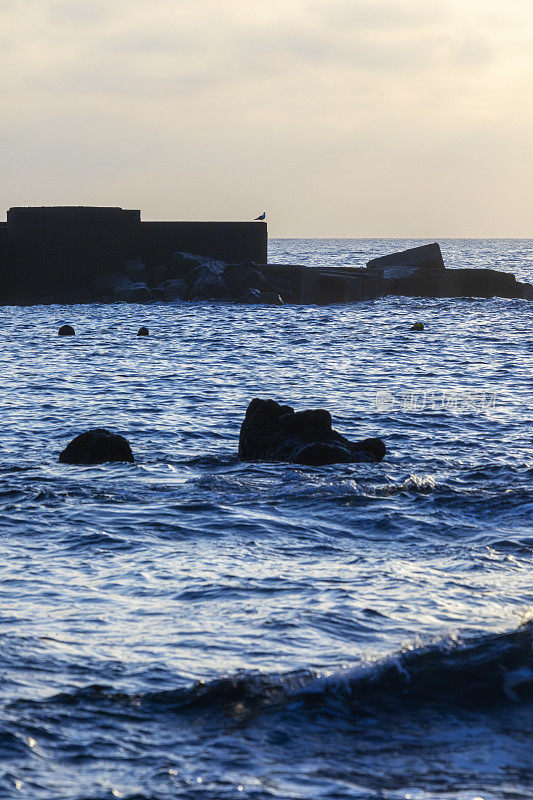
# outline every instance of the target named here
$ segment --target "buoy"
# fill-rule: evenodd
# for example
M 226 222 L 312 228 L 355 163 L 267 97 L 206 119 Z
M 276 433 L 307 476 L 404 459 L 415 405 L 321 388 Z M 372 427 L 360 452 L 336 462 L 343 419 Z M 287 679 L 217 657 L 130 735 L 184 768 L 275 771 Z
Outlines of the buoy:
M 138 330 L 137 336 L 148 336 L 149 334 L 149 329 L 143 326 Z
M 62 326 L 61 326 L 58 332 L 59 337 L 60 336 L 73 336 L 75 335 L 75 331 L 73 327 L 70 325 L 66 324 Z
M 420 322 L 417 322 L 413 324 L 413 325 L 410 329 L 410 330 L 417 331 L 423 331 L 424 329 L 424 324 Z

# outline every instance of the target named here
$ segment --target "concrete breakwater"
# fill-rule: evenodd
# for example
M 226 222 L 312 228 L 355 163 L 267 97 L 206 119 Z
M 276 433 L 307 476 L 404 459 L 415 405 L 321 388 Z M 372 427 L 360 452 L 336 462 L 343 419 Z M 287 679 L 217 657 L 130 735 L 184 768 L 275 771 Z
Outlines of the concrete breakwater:
M 489 269 L 446 269 L 439 245 L 435 243 L 370 260 L 365 267 L 308 267 L 303 265 L 267 263 L 267 225 L 261 222 L 143 222 L 138 211 L 115 208 L 72 207 L 10 208 L 6 223 L 0 223 L 0 304 L 111 302 L 117 301 L 138 302 L 185 300 L 224 300 L 244 303 L 309 304 L 347 303 L 390 295 L 422 297 L 496 297 L 533 299 L 533 286 L 517 281 L 513 274 Z
M 118 208 L 73 206 L 69 207 L 26 207 L 9 209 L 6 222 L 0 223 L 0 303 L 92 302 L 106 297 L 106 283 L 117 281 L 108 275 L 121 275 L 133 282 L 153 286 L 157 280 L 159 267 L 172 262 L 173 252 L 186 251 L 230 262 L 249 260 L 264 263 L 267 259 L 267 227 L 262 222 L 141 222 L 141 211 Z

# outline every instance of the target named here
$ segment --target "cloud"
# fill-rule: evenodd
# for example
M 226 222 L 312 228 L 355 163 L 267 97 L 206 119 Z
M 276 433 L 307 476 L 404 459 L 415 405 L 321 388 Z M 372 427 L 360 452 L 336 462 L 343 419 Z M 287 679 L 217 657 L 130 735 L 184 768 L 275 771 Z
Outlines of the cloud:
M 318 0 L 310 6 L 313 10 L 329 28 L 337 31 L 355 27 L 360 30 L 369 30 L 380 33 L 392 30 L 396 32 L 431 27 L 443 21 L 448 15 L 449 9 L 444 1 L 438 7 L 421 0 L 412 0 L 412 2 L 394 2 L 394 0 L 349 0 L 330 0 L 326 3 Z
M 10 81 L 18 70 L 19 80 L 30 89 L 47 86 L 63 91 L 70 86 L 80 91 L 124 94 L 134 90 L 144 97 L 151 86 L 154 95 L 220 86 L 224 78 L 229 85 L 291 74 L 322 69 L 338 68 L 340 79 L 350 80 L 350 71 L 388 72 L 396 82 L 398 72 L 417 72 L 480 64 L 491 57 L 491 46 L 479 31 L 473 35 L 456 25 L 452 36 L 442 23 L 453 18 L 450 0 L 431 12 L 420 0 L 400 2 L 385 0 L 298 0 L 289 5 L 273 0 L 267 5 L 236 0 L 193 0 L 161 0 L 149 9 L 137 0 L 107 2 L 92 0 L 36 0 L 31 15 L 12 13 L 11 64 Z M 28 9 L 28 4 L 19 2 L 18 7 Z
M 112 0 L 107 1 L 103 0 L 31 0 L 31 2 L 40 2 L 44 17 L 54 25 L 69 27 L 76 30 L 88 26 L 97 27 L 116 17 L 117 13 L 123 13 L 127 8 L 126 4 Z
M 450 195 L 450 182 L 462 187 L 476 179 L 487 192 L 490 174 L 504 181 L 493 162 L 500 157 L 513 177 L 517 202 L 511 201 L 517 221 L 533 211 L 523 201 L 527 159 L 520 156 L 533 120 L 529 102 L 532 86 L 533 9 L 529 0 L 442 0 L 268 0 L 159 0 L 151 6 L 136 0 L 15 0 L 0 6 L 0 109 L 3 121 L 1 164 L 4 204 L 12 205 L 12 194 L 31 186 L 56 186 L 67 194 L 114 195 L 108 199 L 133 205 L 133 200 L 119 200 L 120 188 L 136 197 L 145 192 L 154 214 L 163 214 L 172 192 L 178 192 L 183 215 L 239 215 L 236 202 L 256 204 L 256 192 L 282 206 L 285 232 L 303 232 L 302 225 L 321 226 L 326 215 L 347 234 L 354 219 L 386 234 L 393 220 L 393 206 L 376 198 L 417 175 L 417 195 L 412 206 L 421 226 L 429 224 L 428 197 Z M 354 198 L 362 185 L 376 207 Z M 327 195 L 333 211 L 325 215 L 322 198 Z M 455 198 L 468 220 L 471 207 Z M 298 202 L 290 203 L 290 186 Z

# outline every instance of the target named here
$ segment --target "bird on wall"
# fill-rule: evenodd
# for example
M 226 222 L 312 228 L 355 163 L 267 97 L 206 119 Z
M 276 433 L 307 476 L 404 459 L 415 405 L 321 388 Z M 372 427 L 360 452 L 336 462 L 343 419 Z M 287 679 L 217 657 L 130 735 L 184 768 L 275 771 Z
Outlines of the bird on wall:
M 264 212 L 256 218 L 255 219 L 254 221 L 264 221 L 266 217 L 266 212 Z

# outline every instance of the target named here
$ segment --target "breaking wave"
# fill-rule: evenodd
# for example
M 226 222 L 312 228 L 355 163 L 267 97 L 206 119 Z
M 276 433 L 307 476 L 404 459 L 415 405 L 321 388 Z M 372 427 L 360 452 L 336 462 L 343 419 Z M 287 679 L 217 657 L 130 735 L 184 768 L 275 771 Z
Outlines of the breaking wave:
M 112 687 L 95 685 L 82 688 L 72 693 L 60 693 L 48 699 L 47 703 L 65 705 L 106 704 L 131 705 L 140 710 L 163 710 L 178 713 L 191 713 L 217 709 L 223 713 L 243 718 L 263 712 L 311 704 L 315 710 L 354 715 L 394 711 L 401 707 L 417 708 L 426 704 L 486 711 L 505 703 L 530 703 L 533 699 L 533 619 L 528 619 L 515 631 L 466 638 L 450 637 L 426 645 L 412 644 L 390 657 L 362 662 L 352 667 L 328 668 L 320 671 L 304 670 L 278 674 L 245 672 L 207 682 L 200 681 L 190 687 L 133 695 L 114 691 Z

